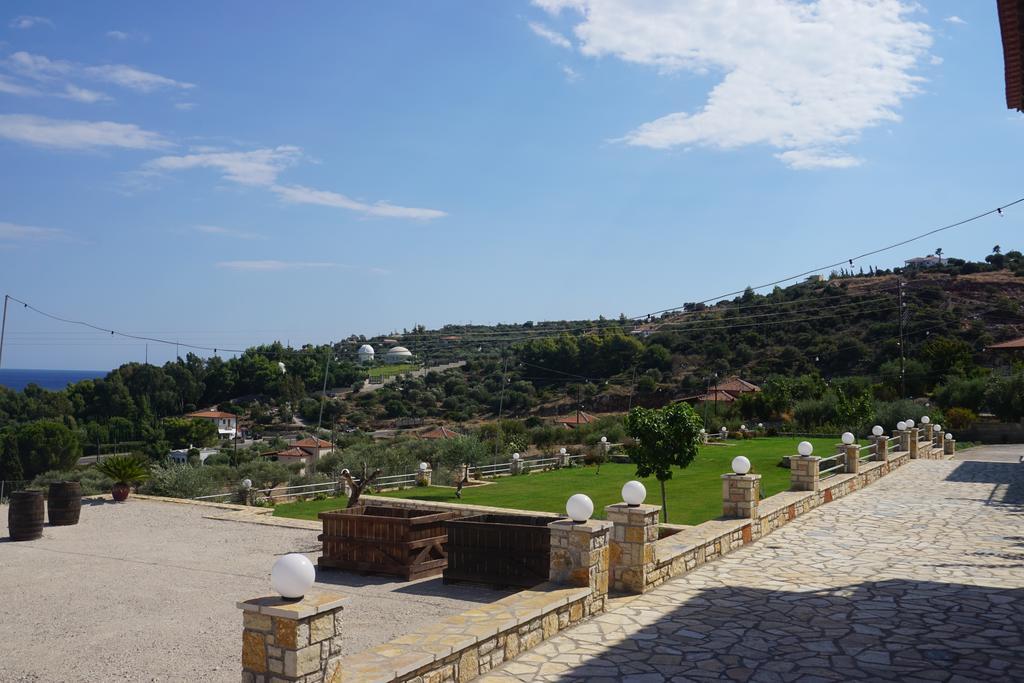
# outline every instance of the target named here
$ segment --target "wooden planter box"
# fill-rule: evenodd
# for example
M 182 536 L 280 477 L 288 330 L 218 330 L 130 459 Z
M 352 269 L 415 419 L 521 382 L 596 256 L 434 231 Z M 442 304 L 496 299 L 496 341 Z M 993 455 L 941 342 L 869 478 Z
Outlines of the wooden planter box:
M 319 537 L 323 545 L 318 567 L 395 575 L 410 580 L 439 574 L 447 564 L 445 520 L 451 519 L 457 513 L 445 512 L 440 513 L 381 505 L 360 505 L 352 508 L 323 512 L 318 515 L 323 524 L 323 532 Z
M 448 534 L 448 564 L 443 573 L 444 581 L 466 581 L 502 586 L 530 587 L 548 580 L 550 568 L 550 531 L 546 525 L 560 518 L 556 516 L 532 516 L 508 514 L 484 514 L 445 521 Z

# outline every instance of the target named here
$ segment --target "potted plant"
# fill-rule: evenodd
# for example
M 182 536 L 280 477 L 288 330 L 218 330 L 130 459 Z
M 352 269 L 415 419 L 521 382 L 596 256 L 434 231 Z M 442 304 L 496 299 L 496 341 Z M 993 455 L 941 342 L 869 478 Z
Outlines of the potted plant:
M 112 456 L 98 462 L 95 467 L 98 471 L 111 479 L 115 482 L 112 488 L 112 495 L 115 501 L 124 501 L 129 495 L 131 483 L 145 481 L 150 477 L 150 466 L 146 460 L 137 456 Z

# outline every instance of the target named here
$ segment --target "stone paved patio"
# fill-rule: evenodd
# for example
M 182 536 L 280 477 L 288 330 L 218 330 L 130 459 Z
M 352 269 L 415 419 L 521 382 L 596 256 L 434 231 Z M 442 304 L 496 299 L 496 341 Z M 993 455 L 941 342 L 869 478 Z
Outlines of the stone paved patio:
M 818 509 L 769 536 L 556 637 L 479 680 L 488 681 L 569 681 L 644 683 L 714 679 L 745 681 L 819 681 L 868 680 L 935 681 L 1024 680 L 1024 465 L 1004 462 L 917 461 L 859 492 Z

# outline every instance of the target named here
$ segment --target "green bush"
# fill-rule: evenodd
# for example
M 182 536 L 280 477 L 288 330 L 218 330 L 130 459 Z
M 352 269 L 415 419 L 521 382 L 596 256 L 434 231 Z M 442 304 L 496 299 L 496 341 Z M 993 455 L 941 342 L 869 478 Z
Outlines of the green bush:
M 150 478 L 139 490 L 144 494 L 188 499 L 210 494 L 215 490 L 209 474 L 203 467 L 196 467 L 185 464 L 177 464 L 164 467 L 153 467 Z
M 955 407 L 946 410 L 946 421 L 944 426 L 953 430 L 962 430 L 970 428 L 978 419 L 978 415 L 968 408 Z
M 111 479 L 93 467 L 83 469 L 65 470 L 51 470 L 36 477 L 32 483 L 32 487 L 44 489 L 51 483 L 63 481 L 78 481 L 81 485 L 83 495 L 95 495 L 109 492 L 114 483 Z

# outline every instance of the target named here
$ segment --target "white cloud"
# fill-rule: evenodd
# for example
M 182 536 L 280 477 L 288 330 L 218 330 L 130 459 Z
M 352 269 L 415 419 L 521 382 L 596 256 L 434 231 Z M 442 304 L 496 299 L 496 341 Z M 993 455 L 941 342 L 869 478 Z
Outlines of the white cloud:
M 860 163 L 841 149 L 855 142 L 865 129 L 900 120 L 898 109 L 903 101 L 918 92 L 921 79 L 914 73 L 931 47 L 931 28 L 908 17 L 917 7 L 901 0 L 746 0 L 742 3 L 713 0 L 682 0 L 672 3 L 638 3 L 627 0 L 533 0 L 536 4 L 554 14 L 566 8 L 580 13 L 574 31 L 583 54 L 592 57 L 613 56 L 624 61 L 657 69 L 660 73 L 689 72 L 700 75 L 721 74 L 703 106 L 696 111 L 672 112 L 636 127 L 621 139 L 628 144 L 663 149 L 696 144 L 725 150 L 758 144 L 776 148 L 779 159 L 795 168 L 842 168 Z
M 185 155 L 159 157 L 146 163 L 143 169 L 147 172 L 168 172 L 204 168 L 217 170 L 228 180 L 246 186 L 265 187 L 286 202 L 317 205 L 350 210 L 370 216 L 427 220 L 446 216 L 445 212 L 434 209 L 399 206 L 383 201 L 365 203 L 336 192 L 315 189 L 297 185 L 283 185 L 277 183 L 278 176 L 286 169 L 302 159 L 302 150 L 294 145 L 248 151 L 205 150 Z
M 551 29 L 545 25 L 537 22 L 529 22 L 528 26 L 535 34 L 543 38 L 552 44 L 562 48 L 571 49 L 573 44 L 563 35 Z
M 288 202 L 318 205 L 350 210 L 368 215 L 380 217 L 401 218 L 428 220 L 446 216 L 446 212 L 434 209 L 398 206 L 385 202 L 377 202 L 369 204 L 352 199 L 342 194 L 330 191 L 319 190 L 296 185 L 289 186 L 275 185 L 269 188 L 276 193 L 284 200 Z
M 38 25 L 54 27 L 53 21 L 45 17 L 37 16 L 22 15 L 13 19 L 9 25 L 12 28 L 24 30 Z
M 133 124 L 125 124 L 107 121 L 90 121 L 59 119 L 20 114 L 0 114 L 0 137 L 37 146 L 62 149 L 79 150 L 109 147 L 132 149 L 158 149 L 170 147 L 170 143 L 157 133 L 142 129 Z
M 65 85 L 64 94 L 59 96 L 69 99 L 85 103 L 93 103 L 110 99 L 108 96 L 102 93 L 79 87 L 69 83 Z
M 92 66 L 82 69 L 85 75 L 94 79 L 111 83 L 140 92 L 147 93 L 164 88 L 190 89 L 196 86 L 191 83 L 183 82 L 135 68 L 127 65 L 114 64 L 112 65 Z
M 39 90 L 17 82 L 5 76 L 0 75 L 0 93 L 21 96 L 37 96 L 42 94 Z
M 213 225 L 203 225 L 194 226 L 195 231 L 206 234 L 222 236 L 248 240 L 262 240 L 267 238 L 264 235 L 231 228 Z
M 219 262 L 215 265 L 219 268 L 242 271 L 276 271 L 302 269 L 327 268 L 334 267 L 338 264 L 329 262 L 299 261 L 266 260 L 235 260 Z
M 567 81 L 574 82 L 579 79 L 580 75 L 578 72 L 571 67 L 567 65 L 562 65 L 562 71 Z
M 119 64 L 88 66 L 64 60 L 57 60 L 23 51 L 10 54 L 2 64 L 5 69 L 20 76 L 42 83 L 65 82 L 72 77 L 108 83 L 146 94 L 163 88 L 187 90 L 193 88 L 193 84 L 176 80 L 127 65 Z
M 196 107 L 196 103 L 192 102 L 180 102 L 173 104 L 175 108 L 182 111 L 190 111 Z
M 158 171 L 175 171 L 199 168 L 209 168 L 219 170 L 226 179 L 243 185 L 258 186 L 267 186 L 273 184 L 281 171 L 297 162 L 301 157 L 301 149 L 293 146 L 279 146 L 274 148 L 259 149 L 245 152 L 209 151 L 179 156 L 164 156 L 147 162 L 146 169 Z
M 0 221 L 0 242 L 43 241 L 63 240 L 67 235 L 65 231 L 59 229 L 22 225 Z
M 120 41 L 130 41 L 149 42 L 150 38 L 148 34 L 136 30 L 129 31 L 111 30 L 104 33 L 109 39 Z
M 945 19 L 946 22 L 951 24 L 964 25 L 968 23 L 958 16 L 952 15 Z

